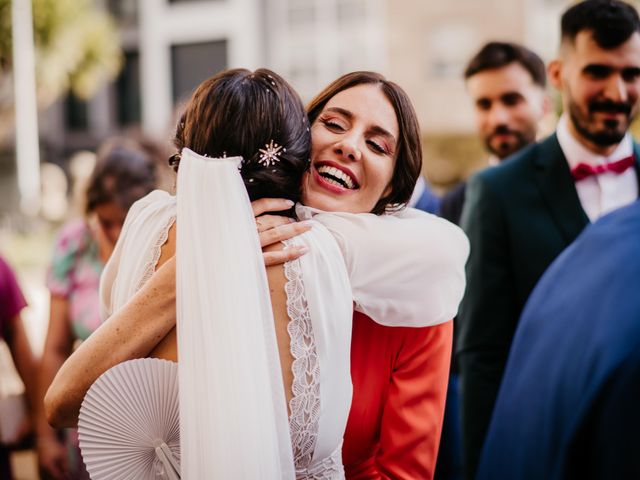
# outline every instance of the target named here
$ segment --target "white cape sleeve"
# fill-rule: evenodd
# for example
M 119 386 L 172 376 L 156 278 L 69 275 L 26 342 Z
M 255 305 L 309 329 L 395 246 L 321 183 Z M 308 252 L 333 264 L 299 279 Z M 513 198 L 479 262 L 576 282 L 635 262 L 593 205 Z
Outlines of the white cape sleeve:
M 181 476 L 187 479 L 295 479 L 285 398 L 265 267 L 250 202 L 238 170 L 239 158 L 219 159 L 204 158 L 184 148 L 178 176 L 177 197 L 177 326 L 178 346 L 181 454 Z
M 168 232 L 175 219 L 175 198 L 165 191 L 155 190 L 133 204 L 129 210 L 122 229 L 113 251 L 101 275 L 99 292 L 100 302 L 100 319 L 104 321 L 127 302 L 153 273 L 160 255 L 161 247 L 167 239 Z
M 441 218 L 415 209 L 406 209 L 393 215 L 383 215 L 317 212 L 313 218 L 326 226 L 333 234 L 339 245 L 347 265 L 356 310 L 367 315 L 381 325 L 419 327 L 434 325 L 448 321 L 455 316 L 465 288 L 465 265 L 469 252 L 468 240 L 460 228 Z

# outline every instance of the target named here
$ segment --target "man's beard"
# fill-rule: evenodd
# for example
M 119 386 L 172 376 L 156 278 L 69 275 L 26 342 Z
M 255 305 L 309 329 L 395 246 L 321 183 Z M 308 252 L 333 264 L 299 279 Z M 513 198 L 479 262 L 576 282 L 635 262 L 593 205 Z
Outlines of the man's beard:
M 501 160 L 515 153 L 535 140 L 535 130 L 523 131 L 511 130 L 505 125 L 498 125 L 491 134 L 484 139 L 485 147 L 489 152 L 497 157 Z M 492 139 L 498 135 L 508 135 L 512 136 L 514 140 L 510 141 L 503 141 L 496 145 L 492 143 Z
M 576 131 L 584 138 L 595 145 L 602 147 L 606 147 L 617 145 L 624 137 L 636 113 L 633 110 L 633 105 L 627 102 L 620 102 L 618 103 L 607 100 L 594 100 L 588 103 L 588 114 L 584 113 L 573 99 L 569 97 L 569 114 Z M 604 126 L 600 128 L 596 127 L 596 121 L 592 116 L 598 112 L 621 113 L 625 115 L 625 120 L 621 121 L 613 119 L 604 121 Z

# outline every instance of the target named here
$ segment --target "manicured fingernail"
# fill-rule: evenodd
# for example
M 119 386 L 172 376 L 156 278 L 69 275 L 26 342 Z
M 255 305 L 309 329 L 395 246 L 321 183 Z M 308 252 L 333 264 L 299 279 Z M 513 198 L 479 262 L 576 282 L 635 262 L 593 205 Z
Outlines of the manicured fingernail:
M 309 220 L 305 220 L 305 221 L 298 222 L 302 225 L 306 227 L 311 228 L 313 227 L 313 222 Z
M 300 246 L 298 251 L 299 251 L 301 255 L 308 253 L 309 249 L 307 246 Z
M 291 201 L 293 200 L 285 200 L 285 203 L 290 207 L 291 207 L 295 205 L 295 202 Z

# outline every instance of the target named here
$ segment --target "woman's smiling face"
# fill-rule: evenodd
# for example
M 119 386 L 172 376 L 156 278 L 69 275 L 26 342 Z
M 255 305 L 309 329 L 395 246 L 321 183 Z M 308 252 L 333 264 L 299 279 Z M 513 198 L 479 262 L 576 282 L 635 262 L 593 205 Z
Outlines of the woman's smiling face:
M 303 181 L 303 204 L 326 211 L 361 213 L 372 211 L 380 198 L 389 193 L 391 180 L 394 171 L 399 131 L 398 122 L 392 105 L 377 84 L 363 84 L 339 92 L 329 100 L 311 127 L 312 142 L 311 167 Z

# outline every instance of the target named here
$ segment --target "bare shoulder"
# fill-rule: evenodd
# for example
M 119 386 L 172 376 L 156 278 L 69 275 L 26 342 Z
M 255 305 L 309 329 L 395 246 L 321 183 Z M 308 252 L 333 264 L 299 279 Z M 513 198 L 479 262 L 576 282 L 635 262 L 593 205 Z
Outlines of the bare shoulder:
M 156 269 L 160 268 L 167 260 L 175 255 L 176 251 L 176 228 L 177 222 L 174 222 L 171 226 L 169 230 L 166 242 L 162 245 L 161 250 L 161 254 L 157 264 Z

